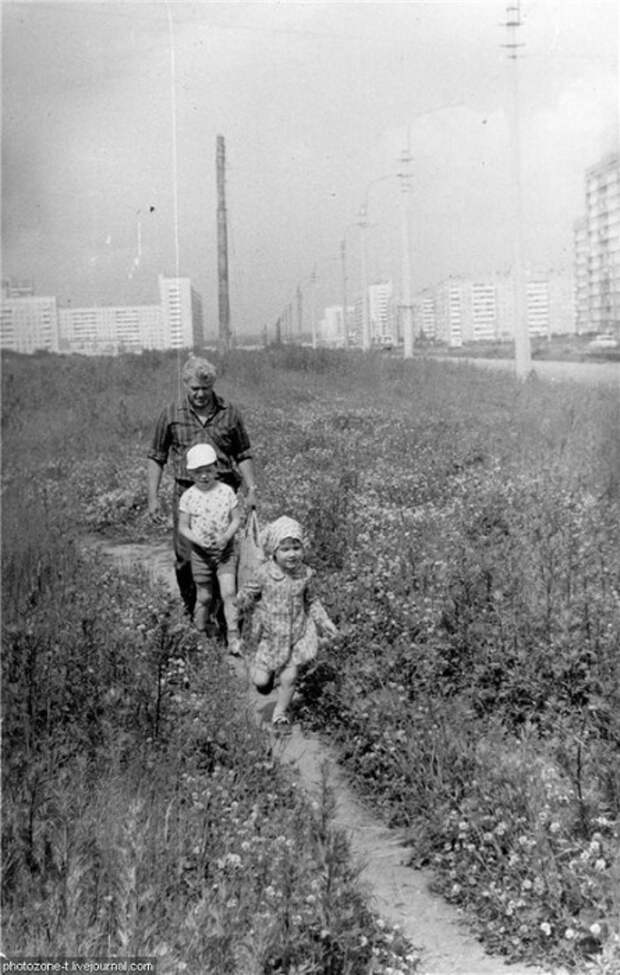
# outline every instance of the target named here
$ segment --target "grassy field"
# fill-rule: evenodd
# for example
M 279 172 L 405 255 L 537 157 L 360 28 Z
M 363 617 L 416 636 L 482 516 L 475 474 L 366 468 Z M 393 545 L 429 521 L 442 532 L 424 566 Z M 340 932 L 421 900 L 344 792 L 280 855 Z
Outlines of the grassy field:
M 345 635 L 337 650 L 319 659 L 304 675 L 297 718 L 331 736 L 357 785 L 411 840 L 412 862 L 433 865 L 438 891 L 461 906 L 485 944 L 508 957 L 558 962 L 611 975 L 618 970 L 620 762 L 620 437 L 618 390 L 515 382 L 510 377 L 442 362 L 415 362 L 286 348 L 231 356 L 220 364 L 219 391 L 242 406 L 255 448 L 263 520 L 288 512 L 307 524 L 325 604 Z M 408 947 L 371 924 L 362 900 L 351 895 L 353 880 L 341 838 L 326 832 L 325 810 L 299 812 L 299 799 L 273 766 L 263 770 L 234 714 L 225 673 L 213 675 L 213 714 L 196 715 L 170 691 L 170 668 L 191 669 L 192 689 L 204 677 L 187 649 L 188 634 L 174 630 L 172 601 L 140 579 L 122 582 L 79 553 L 73 540 L 95 530 L 133 539 L 153 536 L 145 515 L 145 455 L 155 413 L 178 388 L 178 359 L 154 354 L 111 360 L 6 356 L 4 364 L 4 478 L 5 770 L 11 773 L 5 787 L 5 937 L 13 951 L 63 945 L 131 947 L 186 962 L 189 971 L 325 972 L 406 971 Z M 274 899 L 263 898 L 240 867 L 261 862 Z M 253 849 L 257 810 L 268 855 Z M 91 787 L 72 800 L 77 775 L 85 774 Z

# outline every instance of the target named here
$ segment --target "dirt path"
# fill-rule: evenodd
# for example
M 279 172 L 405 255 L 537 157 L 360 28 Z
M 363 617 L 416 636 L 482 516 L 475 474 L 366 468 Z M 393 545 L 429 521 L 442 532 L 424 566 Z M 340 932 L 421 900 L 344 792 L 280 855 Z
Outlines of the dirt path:
M 330 748 L 316 736 L 303 733 L 295 725 L 291 735 L 275 743 L 274 754 L 295 769 L 305 790 L 311 795 L 319 790 L 325 769 L 336 800 L 335 824 L 348 834 L 354 856 L 362 866 L 361 878 L 375 910 L 391 924 L 398 924 L 404 935 L 423 952 L 421 975 L 551 975 L 547 970 L 520 964 L 505 964 L 501 958 L 489 956 L 461 922 L 458 910 L 429 891 L 431 873 L 406 866 L 410 853 L 397 830 L 387 828 L 361 802 L 352 792 Z M 102 544 L 101 551 L 121 566 L 138 563 L 149 570 L 153 577 L 176 589 L 170 544 Z M 263 698 L 248 690 L 248 705 L 258 723 L 268 716 L 275 699 Z M 246 681 L 244 666 L 240 661 L 235 668 L 240 681 Z

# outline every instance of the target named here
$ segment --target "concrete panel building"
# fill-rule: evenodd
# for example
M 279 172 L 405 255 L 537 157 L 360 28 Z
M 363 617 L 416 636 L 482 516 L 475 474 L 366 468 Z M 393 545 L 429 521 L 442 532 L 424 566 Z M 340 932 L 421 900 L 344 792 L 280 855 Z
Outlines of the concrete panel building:
M 512 274 L 508 272 L 492 274 L 485 278 L 451 277 L 417 294 L 414 306 L 414 317 L 417 335 L 423 330 L 425 337 L 431 337 L 450 346 L 457 347 L 465 343 L 481 341 L 505 341 L 514 339 L 514 286 Z M 544 271 L 529 268 L 526 277 L 526 310 L 530 337 L 538 337 L 572 333 L 575 327 L 573 283 L 570 275 L 564 272 Z
M 30 295 L 19 297 L 12 297 L 3 294 L 1 306 L 0 331 L 0 348 L 28 354 L 40 351 L 58 352 L 59 348 L 59 337 L 56 297 Z
M 204 343 L 202 303 L 189 278 L 158 276 L 159 304 L 128 306 L 99 306 L 59 308 L 55 297 L 39 297 L 25 292 L 9 282 L 3 282 L 0 347 L 30 354 L 40 349 L 58 352 L 92 355 L 114 355 L 124 352 L 202 347 Z
M 596 165 L 587 170 L 585 176 L 585 215 L 574 224 L 575 299 L 577 314 L 577 327 L 580 332 L 610 332 L 620 339 L 620 154 L 614 153 L 607 156 Z

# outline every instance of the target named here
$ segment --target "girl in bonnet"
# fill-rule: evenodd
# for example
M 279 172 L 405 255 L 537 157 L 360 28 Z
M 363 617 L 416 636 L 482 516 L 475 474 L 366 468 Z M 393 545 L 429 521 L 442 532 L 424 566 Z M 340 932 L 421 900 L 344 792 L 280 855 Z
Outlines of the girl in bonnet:
M 301 525 L 290 517 L 283 516 L 266 526 L 260 536 L 266 560 L 258 569 L 253 580 L 244 586 L 237 598 L 241 609 L 259 601 L 253 618 L 253 634 L 258 643 L 251 673 L 257 690 L 262 693 L 269 693 L 275 679 L 279 679 L 278 696 L 272 722 L 276 727 L 289 725 L 288 710 L 294 691 L 299 666 L 313 659 L 318 654 L 319 636 L 336 637 L 338 632 L 315 593 L 313 586 L 314 572 L 304 562 L 304 537 Z

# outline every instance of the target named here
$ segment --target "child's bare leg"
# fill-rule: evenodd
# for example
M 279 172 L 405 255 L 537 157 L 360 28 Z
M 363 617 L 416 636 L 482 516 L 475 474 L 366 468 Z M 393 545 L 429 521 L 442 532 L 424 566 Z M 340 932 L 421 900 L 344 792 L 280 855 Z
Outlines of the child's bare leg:
M 258 692 L 262 694 L 269 694 L 273 686 L 273 672 L 255 664 L 251 669 L 251 677 Z
M 297 665 L 291 663 L 287 665 L 280 675 L 277 701 L 273 716 L 274 721 L 285 716 L 287 712 L 292 699 L 296 683 L 298 670 Z
M 196 592 L 196 601 L 194 613 L 194 622 L 196 629 L 204 633 L 206 629 L 212 602 L 212 592 L 211 588 L 202 585 L 197 587 Z
M 224 615 L 226 623 L 228 649 L 234 653 L 239 653 L 239 644 L 238 611 L 236 601 L 236 581 L 234 572 L 228 571 L 218 571 L 218 577 L 221 599 L 222 597 Z

